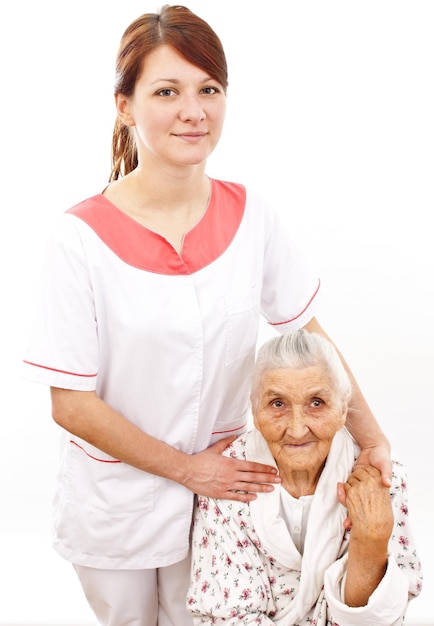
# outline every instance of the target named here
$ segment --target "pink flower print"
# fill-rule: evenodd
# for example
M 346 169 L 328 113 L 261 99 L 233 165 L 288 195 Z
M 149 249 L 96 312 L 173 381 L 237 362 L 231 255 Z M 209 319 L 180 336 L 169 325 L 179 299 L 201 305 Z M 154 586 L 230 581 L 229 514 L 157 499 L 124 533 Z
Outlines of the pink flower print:
M 225 601 L 226 600 L 228 600 L 230 595 L 230 590 L 228 588 L 224 588 L 223 593 Z
M 240 600 L 246 600 L 250 598 L 251 598 L 251 590 L 249 589 L 244 589 L 241 593 L 240 597 L 239 595 Z
M 201 571 L 198 567 L 194 572 L 194 577 L 197 583 L 198 580 L 199 582 Z
M 295 589 L 293 588 L 285 588 L 283 592 L 283 595 L 288 596 L 292 595 L 294 593 Z
M 208 546 L 209 541 L 207 536 L 203 536 L 200 545 L 205 548 Z
M 408 547 L 409 541 L 407 537 L 401 535 L 399 538 L 399 544 L 405 549 Z
M 231 566 L 232 562 L 231 558 L 228 556 L 226 556 L 225 563 L 226 566 L 229 567 Z
M 204 511 L 208 511 L 209 507 L 209 502 L 208 500 L 203 498 L 199 498 L 198 501 L 198 507 L 199 509 Z
M 208 581 L 204 581 L 201 587 L 201 592 L 204 593 L 208 590 L 210 585 Z
M 405 515 L 408 515 L 408 507 L 406 505 L 402 505 L 400 511 L 401 509 L 401 513 Z

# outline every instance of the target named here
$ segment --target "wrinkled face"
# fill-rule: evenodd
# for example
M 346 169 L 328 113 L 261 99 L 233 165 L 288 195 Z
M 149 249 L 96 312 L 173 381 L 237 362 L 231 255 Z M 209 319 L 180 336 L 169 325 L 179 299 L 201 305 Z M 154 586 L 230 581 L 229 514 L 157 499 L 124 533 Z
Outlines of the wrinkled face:
M 157 48 L 146 57 L 142 73 L 137 81 L 133 96 L 129 97 L 118 94 L 116 100 L 118 115 L 126 125 L 134 127 L 138 146 L 139 160 L 151 157 L 161 161 L 177 165 L 191 165 L 203 163 L 214 149 L 221 135 L 226 110 L 226 97 L 222 86 L 201 69 L 187 61 L 170 46 L 164 45 Z
M 314 366 L 302 369 L 275 369 L 265 373 L 259 388 L 258 403 L 253 409 L 255 425 L 267 442 L 279 468 L 284 467 L 297 471 L 301 470 L 318 471 L 322 466 L 329 452 L 334 434 L 344 425 L 346 414 L 346 407 L 342 408 L 329 377 L 322 367 Z

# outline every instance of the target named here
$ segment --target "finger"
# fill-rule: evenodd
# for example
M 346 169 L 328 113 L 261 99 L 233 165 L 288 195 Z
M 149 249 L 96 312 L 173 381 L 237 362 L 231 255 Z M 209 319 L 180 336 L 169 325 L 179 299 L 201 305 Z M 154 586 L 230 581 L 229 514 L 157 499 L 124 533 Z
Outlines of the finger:
M 237 481 L 238 484 L 242 484 L 246 485 L 253 484 L 265 484 L 269 483 L 274 484 L 281 484 L 281 477 L 269 471 L 255 472 L 251 472 L 241 471 L 234 477 Z
M 272 466 L 255 462 L 245 461 L 236 461 L 236 468 L 239 472 L 243 472 L 245 474 L 250 474 L 253 476 L 243 476 L 243 479 L 250 481 L 252 479 L 256 481 L 262 481 L 264 478 L 259 478 L 258 474 L 263 474 L 266 476 L 266 480 L 269 480 L 271 475 L 278 479 L 274 482 L 279 482 L 282 480 L 277 475 L 277 469 Z
M 355 485 L 360 482 L 367 480 L 369 478 L 380 478 L 380 472 L 374 467 L 370 465 L 360 465 L 355 467 L 354 471 L 352 473 L 349 477 L 347 483 L 351 485 Z
M 243 502 L 248 503 L 254 501 L 257 497 L 256 493 L 247 492 L 243 491 L 229 491 L 223 496 L 219 499 L 225 499 L 233 501 Z
M 356 470 L 366 470 L 374 466 L 371 465 L 366 463 L 358 463 L 358 461 L 354 467 L 354 472 L 356 472 Z
M 346 494 L 344 484 L 340 482 L 338 482 L 337 487 L 337 494 L 338 500 L 344 507 L 346 504 Z
M 387 469 L 383 471 L 382 470 L 381 475 L 382 483 L 385 487 L 390 488 L 392 485 L 392 477 L 388 469 Z
M 274 488 L 272 484 L 268 483 L 248 482 L 241 481 L 234 484 L 233 489 L 237 491 L 242 491 L 250 493 L 265 493 L 273 491 Z

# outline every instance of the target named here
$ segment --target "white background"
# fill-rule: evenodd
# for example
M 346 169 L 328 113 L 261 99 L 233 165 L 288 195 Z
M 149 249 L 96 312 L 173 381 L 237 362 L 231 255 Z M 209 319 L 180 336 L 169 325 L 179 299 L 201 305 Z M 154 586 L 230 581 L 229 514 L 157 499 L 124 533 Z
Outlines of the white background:
M 319 319 L 346 356 L 368 400 L 409 474 L 411 513 L 425 572 L 425 589 L 408 611 L 408 624 L 434 624 L 433 471 L 434 399 L 433 273 L 434 139 L 434 4 L 430 1 L 326 1 L 192 0 L 186 5 L 208 21 L 220 36 L 227 53 L 230 76 L 227 125 L 220 145 L 209 162 L 209 175 L 252 185 L 275 203 L 289 228 L 296 232 L 319 267 L 326 291 Z M 112 92 L 114 59 L 122 32 L 135 17 L 160 7 L 149 0 L 77 0 L 70 2 L 20 0 L 1 6 L 0 25 L 2 108 L 1 160 L 2 208 L 0 239 L 2 296 L 1 315 L 2 414 L 0 446 L 1 530 L 1 624 L 94 624 L 71 568 L 55 554 L 50 545 L 50 508 L 57 458 L 58 431 L 50 417 L 47 389 L 22 381 L 20 368 L 46 241 L 58 216 L 67 208 L 105 187 L 110 167 L 110 145 L 114 114 Z

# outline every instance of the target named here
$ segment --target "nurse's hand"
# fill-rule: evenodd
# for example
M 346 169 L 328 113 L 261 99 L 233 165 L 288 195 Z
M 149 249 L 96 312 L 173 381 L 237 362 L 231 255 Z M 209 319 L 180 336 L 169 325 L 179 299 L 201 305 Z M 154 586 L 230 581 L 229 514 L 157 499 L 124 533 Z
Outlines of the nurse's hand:
M 362 447 L 359 457 L 357 461 L 356 467 L 369 464 L 379 470 L 382 478 L 382 482 L 385 487 L 390 487 L 392 483 L 391 477 L 392 475 L 392 467 L 390 453 L 390 445 L 386 440 L 373 446 L 364 448 Z
M 221 456 L 226 447 L 237 437 L 229 437 L 219 441 L 203 451 L 190 456 L 186 466 L 187 473 L 185 479 L 181 482 L 194 493 L 204 496 L 223 499 L 229 499 L 242 502 L 249 502 L 255 499 L 258 492 L 269 492 L 273 490 L 273 485 L 282 482 L 275 467 L 259 463 L 234 459 L 229 457 Z

